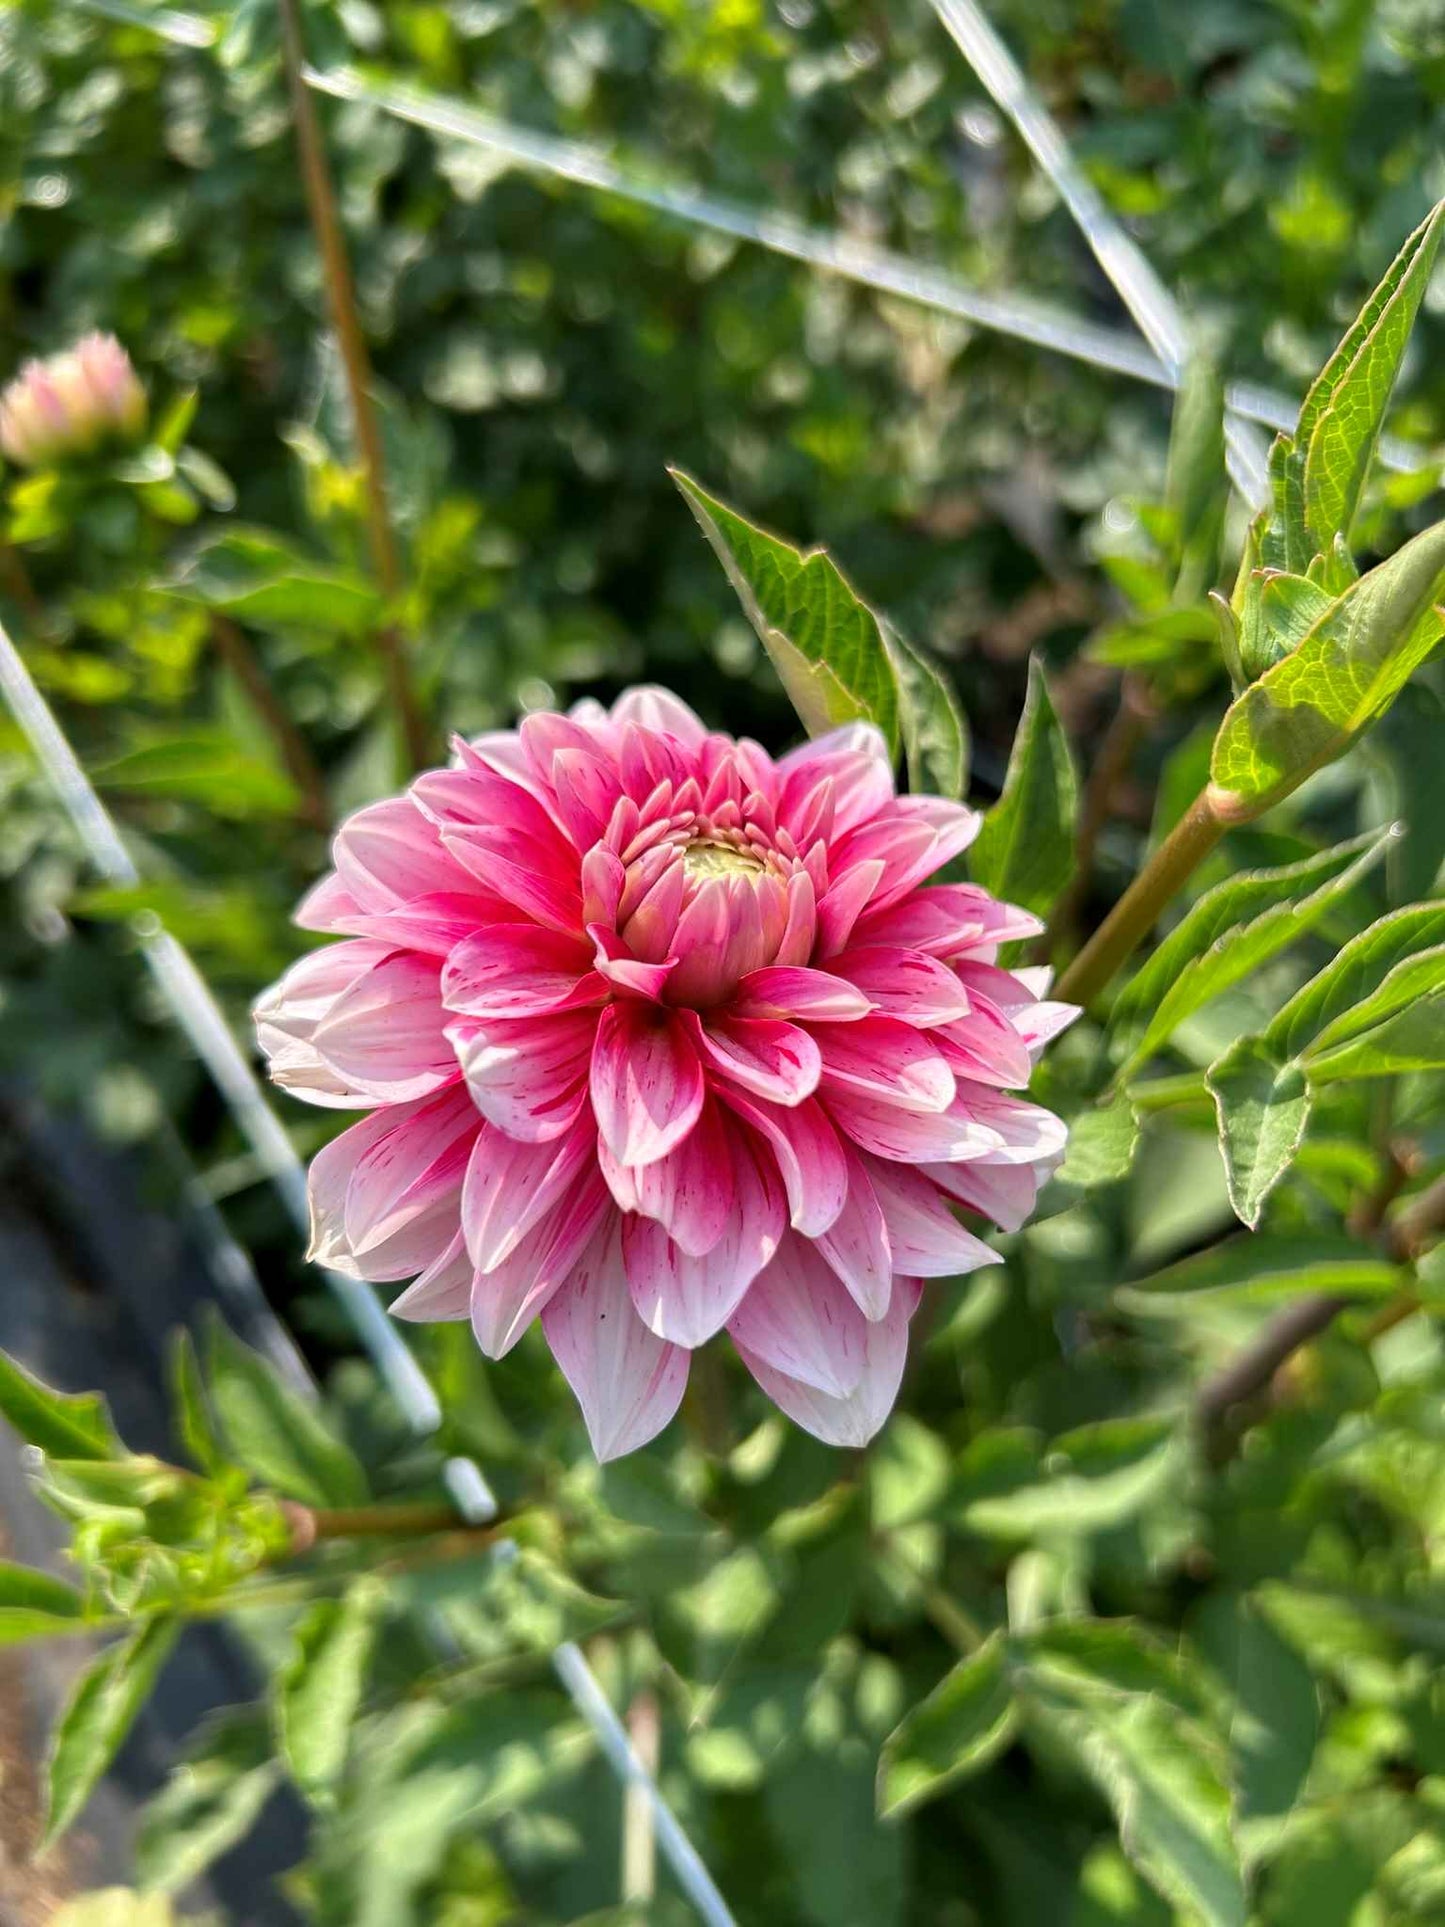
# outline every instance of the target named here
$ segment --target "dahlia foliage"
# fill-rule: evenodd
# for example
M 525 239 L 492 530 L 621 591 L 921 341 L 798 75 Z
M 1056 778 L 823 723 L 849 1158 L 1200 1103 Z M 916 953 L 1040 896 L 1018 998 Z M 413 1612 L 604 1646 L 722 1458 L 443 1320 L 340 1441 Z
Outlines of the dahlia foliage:
M 724 1328 L 759 1385 L 795 1421 L 828 1442 L 858 1446 L 874 1435 L 895 1400 L 922 1283 L 995 1261 L 956 1208 L 1017 1228 L 1065 1143 L 1059 1119 L 1019 1097 L 1038 1049 L 1074 1012 L 1042 999 L 1044 974 L 998 967 L 999 945 L 1037 932 L 1037 920 L 968 884 L 927 881 L 969 845 L 980 818 L 957 802 L 896 794 L 886 745 L 871 726 L 851 725 L 775 761 L 755 743 L 712 733 L 673 695 L 641 688 L 605 710 L 589 702 L 456 747 L 456 766 L 422 775 L 402 797 L 361 810 L 337 834 L 334 870 L 300 906 L 302 927 L 347 938 L 304 957 L 258 1004 L 258 1029 L 276 1081 L 310 1102 L 370 1111 L 319 1154 L 310 1170 L 316 1260 L 375 1282 L 413 1278 L 392 1309 L 410 1319 L 470 1318 L 484 1352 L 500 1358 L 538 1316 L 603 1460 L 640 1447 L 675 1414 L 693 1350 Z

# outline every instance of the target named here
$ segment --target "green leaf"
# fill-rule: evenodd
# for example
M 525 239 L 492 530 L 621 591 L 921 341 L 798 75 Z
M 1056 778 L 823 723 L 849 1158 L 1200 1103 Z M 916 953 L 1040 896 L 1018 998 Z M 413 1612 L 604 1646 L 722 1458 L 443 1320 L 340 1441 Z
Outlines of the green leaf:
M 898 693 L 894 669 L 878 618 L 859 598 L 829 555 L 819 548 L 804 552 L 748 523 L 682 471 L 673 470 L 674 479 L 723 566 L 808 733 L 815 736 L 854 719 L 872 722 L 881 730 L 893 754 L 899 747 Z
M 260 1481 L 293 1498 L 318 1506 L 359 1504 L 368 1496 L 367 1480 L 358 1460 L 319 1410 L 284 1381 L 274 1367 L 232 1335 L 217 1318 L 210 1328 L 207 1360 L 212 1404 L 232 1455 Z
M 84 1602 L 78 1590 L 42 1571 L 0 1560 L 0 1647 L 55 1633 L 73 1631 L 84 1616 Z
M 1329 964 L 1289 999 L 1264 1030 L 1263 1037 L 1281 1060 L 1303 1055 L 1315 1041 L 1335 1043 L 1353 1031 L 1348 1014 L 1360 1007 L 1369 1010 L 1372 1020 L 1386 1014 L 1396 991 L 1384 992 L 1394 973 L 1420 952 L 1431 952 L 1445 941 L 1445 903 L 1421 903 L 1389 913 L 1347 943 Z
M 97 782 L 108 789 L 196 803 L 224 817 L 238 820 L 292 814 L 299 794 L 289 777 L 271 763 L 244 751 L 226 729 L 190 729 L 184 737 L 171 735 L 141 745 L 96 770 Z
M 43 1845 L 50 1846 L 76 1818 L 114 1757 L 151 1690 L 180 1630 L 175 1618 L 151 1618 L 122 1639 L 107 1647 L 81 1676 L 53 1735 L 48 1766 L 48 1811 Z
M 1309 1771 L 1320 1726 L 1319 1690 L 1306 1663 L 1257 1610 L 1250 1599 L 1217 1592 L 1205 1601 L 1192 1626 L 1203 1652 L 1227 1686 L 1235 1704 L 1229 1731 L 1242 1820 L 1285 1819 L 1294 1809 Z
M 1167 1420 L 1124 1418 L 1100 1421 L 1054 1439 L 1048 1448 L 1041 1477 L 1001 1493 L 972 1499 L 963 1508 L 960 1522 L 970 1530 L 992 1537 L 1022 1541 L 1075 1537 L 1110 1529 L 1136 1514 L 1175 1478 L 1180 1462 L 1176 1428 Z
M 1139 1117 L 1129 1097 L 1121 1092 L 1105 1103 L 1098 1103 L 1070 1119 L 1066 1156 L 1057 1173 L 1060 1181 L 1084 1189 L 1121 1181 L 1131 1169 L 1140 1136 Z
M 1228 487 L 1225 467 L 1224 396 L 1218 373 L 1205 357 L 1194 355 L 1186 365 L 1174 407 L 1164 499 L 1176 530 L 1180 567 L 1175 599 L 1185 603 L 1203 594 L 1212 583 L 1217 565 Z
M 1209 1927 L 1246 1927 L 1247 1908 L 1221 1740 L 1188 1710 L 1187 1678 L 1141 1645 L 1121 1654 L 1119 1637 L 1111 1627 L 1107 1640 L 1057 1638 L 1074 1630 L 1047 1628 L 1026 1642 L 1030 1663 L 1019 1681 L 1026 1731 L 1035 1726 L 1067 1750 L 1112 1806 L 1125 1852 L 1163 1896 Z M 1145 1683 L 1144 1690 L 1129 1690 L 1134 1677 Z M 1078 1629 L 1091 1636 L 1096 1627 Z
M 1125 1077 L 1163 1045 L 1184 1020 L 1295 941 L 1310 928 L 1375 866 L 1397 834 L 1393 825 L 1382 832 L 1366 834 L 1293 864 L 1233 875 L 1201 896 L 1128 984 L 1116 1003 L 1110 1027 L 1130 1046 L 1118 1076 Z
M 1336 596 L 1306 577 L 1259 567 L 1246 580 L 1239 635 L 1240 664 L 1244 680 L 1251 683 L 1299 645 L 1313 626 L 1327 614 Z
M 1384 420 L 1386 408 L 1416 315 L 1432 275 L 1445 217 L 1445 204 L 1438 205 L 1408 239 L 1384 278 L 1306 396 L 1288 459 L 1301 480 L 1306 536 L 1316 552 L 1328 552 L 1337 534 L 1347 538 Z
M 377 592 L 361 575 L 317 561 L 264 529 L 233 528 L 197 548 L 177 586 L 180 592 L 245 622 L 311 631 L 331 637 L 361 634 L 379 621 L 382 604 Z
M 1296 1061 L 1281 1060 L 1261 1038 L 1240 1038 L 1208 1071 L 1205 1080 L 1215 1102 L 1231 1204 L 1240 1220 L 1252 1228 L 1257 1225 L 1267 1198 L 1296 1156 L 1308 1123 L 1311 1100 L 1306 1074 Z
M 883 1745 L 878 1774 L 878 1809 L 883 1818 L 898 1818 L 935 1798 L 958 1780 L 987 1766 L 1010 1742 L 1016 1730 L 1017 1716 L 1004 1636 L 996 1631 L 972 1654 L 961 1660 L 925 1699 L 913 1707 Z
M 1340 595 L 1289 656 L 1278 662 L 1232 704 L 1217 733 L 1211 760 L 1211 802 L 1222 821 L 1249 821 L 1298 786 L 1307 776 L 1339 756 L 1387 708 L 1401 687 L 1438 645 L 1443 621 L 1435 606 L 1445 571 L 1445 523 L 1416 537 Z
M 1439 944 L 1410 954 L 1392 968 L 1374 990 L 1331 1020 L 1315 1037 L 1304 1056 L 1314 1071 L 1322 1065 L 1326 1053 L 1332 1052 L 1351 1039 L 1437 995 L 1445 986 L 1445 944 Z
M 0 1351 L 0 1413 L 26 1442 L 55 1457 L 108 1459 L 125 1456 L 125 1449 L 114 1431 L 104 1399 L 98 1393 L 64 1394 L 40 1382 L 9 1356 Z
M 1312 1082 L 1318 1084 L 1445 1068 L 1445 990 L 1438 988 L 1357 1037 L 1330 1050 L 1309 1053 L 1305 1059 Z
M 950 681 L 931 661 L 892 631 L 888 625 L 879 623 L 897 684 L 900 722 L 910 785 L 914 793 L 931 793 L 953 799 L 961 798 L 968 782 L 969 740 L 966 721 Z
M 385 1587 L 379 1579 L 363 1578 L 354 1583 L 340 1599 L 322 1599 L 313 1605 L 296 1628 L 292 1653 L 276 1679 L 274 1708 L 278 1742 L 290 1777 L 308 1801 L 321 1807 L 333 1804 L 348 1755 L 352 1725 L 360 1709 L 385 1597 Z
M 1129 1310 L 1168 1313 L 1212 1302 L 1269 1305 L 1323 1292 L 1378 1296 L 1387 1295 L 1401 1285 L 1402 1271 L 1373 1247 L 1339 1233 L 1242 1233 L 1150 1276 L 1118 1289 L 1117 1301 Z
M 1036 913 L 1049 910 L 1073 874 L 1075 855 L 1074 827 L 1077 810 L 1077 781 L 1068 743 L 1054 709 L 1041 663 L 1035 657 L 1030 661 L 1028 690 L 1000 798 L 988 812 L 969 858 L 972 877 L 996 896 Z
M 170 1388 L 178 1437 L 194 1465 L 201 1471 L 213 1474 L 222 1469 L 226 1462 L 210 1410 L 193 1338 L 186 1328 L 179 1326 L 173 1336 L 169 1356 Z
M 135 1848 L 135 1874 L 145 1887 L 168 1893 L 181 1892 L 249 1832 L 281 1778 L 264 1714 L 253 1708 L 229 1709 L 210 1719 L 164 1788 L 143 1810 Z

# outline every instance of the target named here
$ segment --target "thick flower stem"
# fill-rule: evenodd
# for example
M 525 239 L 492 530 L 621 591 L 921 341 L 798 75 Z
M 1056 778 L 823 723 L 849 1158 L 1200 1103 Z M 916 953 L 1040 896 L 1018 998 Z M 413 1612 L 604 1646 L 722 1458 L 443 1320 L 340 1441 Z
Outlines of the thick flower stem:
M 365 485 L 368 539 L 376 580 L 386 601 L 393 603 L 401 588 L 400 559 L 389 510 L 382 439 L 372 396 L 372 372 L 331 175 L 315 103 L 305 79 L 306 58 L 298 0 L 279 0 L 284 65 L 291 99 L 305 196 L 321 259 L 329 309 L 342 356 Z M 414 769 L 428 760 L 427 734 L 414 691 L 402 636 L 392 620 L 376 631 L 376 642 L 407 755 Z
M 219 615 L 212 618 L 211 633 L 218 655 L 236 678 L 256 714 L 273 739 L 287 771 L 298 790 L 300 800 L 298 814 L 307 825 L 324 832 L 329 826 L 330 812 L 324 781 L 306 740 L 285 709 L 244 632 L 230 620 Z
M 1102 992 L 1149 931 L 1178 890 L 1219 841 L 1225 826 L 1214 816 L 1206 791 L 1201 793 L 1089 941 L 1062 974 L 1054 994 L 1065 1001 L 1087 1005 Z

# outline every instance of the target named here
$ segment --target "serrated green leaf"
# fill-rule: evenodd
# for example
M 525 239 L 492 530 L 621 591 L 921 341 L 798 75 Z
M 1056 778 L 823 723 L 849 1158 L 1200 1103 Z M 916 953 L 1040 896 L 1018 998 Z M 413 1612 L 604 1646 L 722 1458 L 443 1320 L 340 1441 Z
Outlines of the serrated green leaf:
M 1211 800 L 1221 821 L 1247 821 L 1280 800 L 1316 770 L 1338 757 L 1388 706 L 1409 677 L 1436 648 L 1443 621 L 1435 606 L 1445 574 L 1445 523 L 1419 535 L 1345 591 L 1289 655 L 1277 663 L 1232 704 L 1217 733 L 1211 760 Z
M 0 1560 L 0 1647 L 75 1629 L 84 1616 L 84 1602 L 78 1590 L 45 1572 Z
M 987 816 L 968 857 L 972 877 L 995 896 L 1037 913 L 1049 910 L 1072 875 L 1075 859 L 1075 822 L 1077 811 L 1077 781 L 1069 746 L 1052 703 L 1041 663 L 1035 658 L 1030 661 L 1027 697 L 1013 744 L 1002 794 Z
M 1311 1103 L 1307 1077 L 1298 1063 L 1282 1058 L 1260 1039 L 1247 1036 L 1237 1041 L 1208 1071 L 1205 1082 L 1214 1098 L 1231 1204 L 1240 1220 L 1252 1228 L 1258 1224 L 1266 1200 L 1294 1160 L 1307 1126 Z
M 961 1660 L 929 1695 L 909 1712 L 883 1745 L 878 1774 L 878 1809 L 883 1818 L 900 1818 L 945 1791 L 950 1785 L 989 1764 L 1010 1742 L 1016 1729 L 1017 1715 L 1004 1635 L 995 1632 L 977 1651 Z
M 1348 1012 L 1367 1006 L 1377 1018 L 1387 1011 L 1378 1000 L 1393 975 L 1419 952 L 1431 952 L 1445 942 L 1445 903 L 1422 903 L 1391 912 L 1349 941 L 1328 965 L 1291 997 L 1265 1028 L 1263 1037 L 1279 1062 L 1304 1055 L 1317 1039 L 1340 1042 L 1349 1029 Z
M 871 722 L 881 730 L 892 753 L 897 754 L 900 733 L 897 683 L 881 625 L 824 550 L 802 551 L 746 521 L 681 471 L 672 475 L 723 566 L 808 733 L 815 736 L 854 719 Z
M 1305 529 L 1316 552 L 1328 552 L 1337 534 L 1347 538 L 1384 420 L 1388 402 L 1418 309 L 1431 279 L 1445 218 L 1445 204 L 1440 204 L 1408 239 L 1378 288 L 1306 396 L 1294 438 L 1294 461 L 1302 459 Z
M 274 1704 L 277 1739 L 287 1770 L 295 1785 L 313 1805 L 332 1805 L 347 1760 L 352 1725 L 360 1708 L 386 1595 L 381 1581 L 365 1578 L 354 1583 L 340 1599 L 317 1600 L 296 1627 L 291 1655 L 276 1678 Z
M 172 1618 L 152 1618 L 104 1650 L 78 1680 L 53 1736 L 47 1773 L 48 1809 L 43 1845 L 51 1845 L 77 1817 L 110 1764 L 150 1692 L 176 1640 L 180 1625 Z
M 136 1876 L 146 1888 L 168 1893 L 182 1891 L 249 1832 L 281 1778 L 264 1714 L 255 1708 L 227 1709 L 208 1722 L 161 1792 L 147 1804 L 142 1815 L 135 1847 Z
M 217 1318 L 210 1327 L 207 1362 L 211 1402 L 232 1456 L 263 1483 L 290 1497 L 315 1506 L 341 1506 L 362 1503 L 368 1495 L 366 1476 L 358 1460 L 317 1407 L 300 1396 L 261 1356 L 235 1338 Z
M 1305 1059 L 1310 1079 L 1316 1084 L 1445 1069 L 1445 990 L 1436 989 L 1358 1036 L 1327 1051 L 1310 1050 Z
M 1150 1276 L 1121 1288 L 1115 1296 L 1129 1309 L 1169 1313 L 1213 1301 L 1267 1305 L 1323 1292 L 1386 1296 L 1401 1284 L 1401 1268 L 1369 1245 L 1340 1234 L 1264 1233 L 1237 1235 Z
M 1052 1628 L 1017 1644 L 1032 1662 L 1018 1670 L 1025 1729 L 1038 1728 L 1066 1749 L 1113 1807 L 1125 1853 L 1168 1900 L 1211 1927 L 1245 1927 L 1247 1907 L 1222 1738 L 1190 1710 L 1187 1676 L 1164 1655 L 1152 1656 L 1142 1648 L 1120 1668 L 1117 1636 L 1101 1641 L 1057 1639 Z M 1129 1689 L 1136 1677 L 1142 1690 Z
M 1153 1054 L 1187 1018 L 1302 936 L 1382 858 L 1396 833 L 1393 827 L 1370 833 L 1293 864 L 1233 875 L 1203 895 L 1130 981 L 1116 1003 L 1110 1026 L 1129 1046 L 1118 1075 L 1124 1078 Z
M 24 1440 L 47 1454 L 59 1457 L 106 1459 L 123 1457 L 126 1451 L 113 1428 L 105 1401 L 98 1393 L 64 1394 L 42 1383 L 8 1355 L 0 1351 L 0 1413 Z

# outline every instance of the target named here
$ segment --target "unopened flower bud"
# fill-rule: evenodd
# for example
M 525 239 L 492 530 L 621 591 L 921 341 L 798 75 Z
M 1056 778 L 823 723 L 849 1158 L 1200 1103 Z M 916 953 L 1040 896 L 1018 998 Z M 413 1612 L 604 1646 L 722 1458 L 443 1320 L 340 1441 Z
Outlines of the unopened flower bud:
M 124 349 L 112 335 L 92 332 L 67 352 L 27 364 L 0 395 L 0 453 L 20 467 L 41 468 L 93 454 L 108 445 L 129 446 L 141 439 L 147 420 L 147 396 Z

